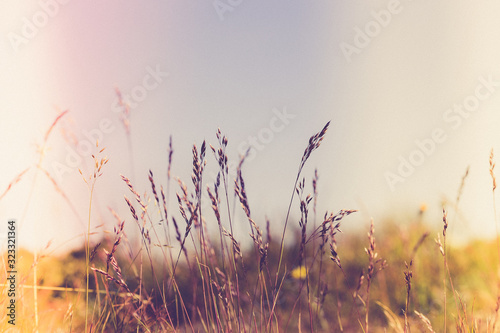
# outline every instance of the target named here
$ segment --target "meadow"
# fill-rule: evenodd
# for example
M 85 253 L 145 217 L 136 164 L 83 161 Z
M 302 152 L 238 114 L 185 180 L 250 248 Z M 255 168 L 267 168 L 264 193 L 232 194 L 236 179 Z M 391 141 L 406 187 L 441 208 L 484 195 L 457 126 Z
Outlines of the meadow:
M 455 202 L 443 205 L 442 220 L 427 221 L 426 206 L 418 207 L 404 219 L 366 220 L 364 232 L 343 234 L 341 226 L 359 212 L 351 209 L 317 212 L 319 171 L 307 175 L 303 170 L 311 154 L 321 154 L 321 142 L 328 139 L 329 122 L 304 144 L 302 157 L 298 164 L 288 208 L 280 221 L 255 221 L 244 178 L 245 156 L 236 161 L 236 177 L 230 177 L 226 149 L 231 141 L 218 129 L 213 144 L 203 142 L 192 147 L 192 178 L 184 181 L 170 174 L 174 156 L 172 143 L 168 148 L 167 184 L 157 182 L 152 171 L 145 175 L 151 185 L 148 193 L 140 195 L 131 179 L 120 175 L 128 190 L 122 203 L 128 210 L 127 216 L 121 216 L 111 207 L 107 233 L 96 234 L 91 228 L 93 197 L 101 177 L 106 176 L 108 159 L 105 148 L 97 141 L 92 161 L 94 168 L 89 173 L 79 171 L 88 189 L 88 211 L 85 241 L 80 248 L 63 255 L 50 255 L 42 251 L 34 253 L 21 249 L 17 253 L 18 276 L 17 321 L 15 327 L 7 322 L 8 308 L 7 253 L 3 254 L 0 308 L 0 331 L 5 332 L 416 332 L 496 332 L 500 301 L 500 245 L 497 239 L 472 241 L 456 247 L 447 243 L 447 230 L 454 221 L 468 173 L 462 178 Z M 204 171 L 207 164 L 214 164 L 219 169 L 215 181 L 207 182 Z M 489 158 L 492 186 L 490 195 L 495 196 L 496 186 L 493 150 Z M 0 196 L 0 201 L 26 175 L 22 171 Z M 42 152 L 36 167 L 41 176 L 49 177 L 57 190 L 57 181 L 41 168 Z M 62 112 L 46 132 L 44 146 L 62 116 Z M 235 229 L 248 229 L 246 239 L 236 239 Z M 135 234 L 125 232 L 125 224 L 137 226 Z M 277 234 L 271 232 L 270 224 L 281 226 L 282 231 Z M 241 219 L 235 210 L 241 210 L 246 218 Z M 208 198 L 208 207 L 201 203 Z

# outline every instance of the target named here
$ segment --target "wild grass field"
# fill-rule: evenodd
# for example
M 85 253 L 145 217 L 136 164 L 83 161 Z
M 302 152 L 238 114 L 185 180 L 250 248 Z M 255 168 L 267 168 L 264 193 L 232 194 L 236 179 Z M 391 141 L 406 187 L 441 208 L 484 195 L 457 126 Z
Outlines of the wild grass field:
M 5 332 L 423 332 L 497 332 L 500 300 L 500 246 L 497 240 L 472 241 L 465 245 L 453 246 L 447 243 L 447 230 L 454 221 L 467 175 L 463 176 L 455 202 L 443 206 L 442 220 L 428 221 L 425 206 L 417 207 L 403 220 L 387 218 L 383 221 L 366 220 L 363 232 L 342 234 L 342 226 L 359 213 L 351 207 L 338 211 L 317 212 L 317 202 L 323 198 L 318 191 L 319 171 L 309 174 L 303 171 L 311 154 L 321 154 L 321 142 L 328 139 L 329 122 L 298 149 L 304 149 L 290 195 L 288 211 L 283 211 L 281 220 L 254 220 L 244 178 L 245 155 L 237 162 L 236 177 L 229 177 L 226 149 L 231 143 L 219 129 L 212 145 L 204 142 L 192 147 L 192 175 L 190 180 L 181 180 L 171 174 L 171 165 L 175 162 L 172 144 L 168 148 L 167 183 L 159 183 L 152 172 L 139 176 L 149 179 L 149 192 L 141 195 L 127 176 L 120 175 L 128 189 L 121 204 L 129 210 L 127 216 L 121 216 L 111 206 L 107 231 L 98 234 L 90 228 L 95 195 L 101 177 L 107 176 L 106 163 L 114 157 L 107 155 L 102 143 L 96 142 L 95 153 L 92 157 L 94 168 L 90 173 L 82 172 L 82 188 L 88 188 L 88 212 L 85 239 L 80 248 L 63 255 L 52 255 L 43 250 L 33 254 L 21 248 L 18 253 L 18 290 L 16 327 L 7 322 L 8 291 L 7 254 L 3 253 L 0 307 L 0 331 Z M 206 181 L 204 173 L 207 164 L 217 164 L 218 172 L 215 182 Z M 496 188 L 493 150 L 489 158 L 492 186 L 486 194 L 494 197 Z M 44 156 L 41 152 L 36 172 L 51 179 L 57 190 L 59 184 L 40 166 Z M 0 200 L 24 177 L 22 172 L 6 189 Z M 245 238 L 237 239 L 234 232 L 238 229 L 250 230 Z M 62 112 L 46 133 L 44 144 L 62 116 Z M 137 226 L 135 234 L 125 232 L 125 224 Z M 209 209 L 203 209 L 204 192 L 209 196 Z M 271 233 L 270 224 L 281 226 L 281 233 Z M 235 210 L 242 210 L 246 219 L 236 218 Z M 300 211 L 299 215 L 290 214 L 292 210 Z

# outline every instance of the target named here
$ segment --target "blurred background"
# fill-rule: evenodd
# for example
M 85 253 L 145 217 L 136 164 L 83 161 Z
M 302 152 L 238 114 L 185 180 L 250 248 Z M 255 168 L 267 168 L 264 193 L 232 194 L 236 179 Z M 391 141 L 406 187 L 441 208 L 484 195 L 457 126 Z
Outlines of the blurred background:
M 218 128 L 228 137 L 228 157 L 237 163 L 239 155 L 252 148 L 243 169 L 252 213 L 257 223 L 264 226 L 267 215 L 275 232 L 281 231 L 301 156 L 309 138 L 331 120 L 331 126 L 321 147 L 313 153 L 303 172 L 309 193 L 315 167 L 319 175 L 318 221 L 326 210 L 355 209 L 361 211 L 344 223 L 345 232 L 365 232 L 371 216 L 378 222 L 390 218 L 404 225 L 417 217 L 419 210 L 425 211 L 427 224 L 440 228 L 443 202 L 454 215 L 451 242 L 490 237 L 495 233 L 491 179 L 488 159 L 492 148 L 500 154 L 500 84 L 499 3 L 492 0 L 473 4 L 466 1 L 311 1 L 212 0 L 204 1 L 93 2 L 45 0 L 27 3 L 7 0 L 0 5 L 0 150 L 1 154 L 0 193 L 26 168 L 30 168 L 0 201 L 0 220 L 19 219 L 19 243 L 31 251 L 47 246 L 57 252 L 82 245 L 88 214 L 89 191 L 77 169 L 88 175 L 93 168 L 91 155 L 96 138 L 110 160 L 96 184 L 91 225 L 99 230 L 111 230 L 114 220 L 107 207 L 115 209 L 124 219 L 131 220 L 123 195 L 131 196 L 119 174 L 129 177 L 140 194 L 150 190 L 147 173 L 151 169 L 158 184 L 166 185 L 169 136 L 174 144 L 172 174 L 190 185 L 192 144 L 217 143 L 215 135 Z M 126 133 L 115 89 L 119 89 L 130 108 L 130 137 Z M 65 110 L 69 110 L 54 127 L 46 143 L 41 164 L 57 185 L 37 166 L 45 135 L 58 115 Z M 213 184 L 218 166 L 209 149 L 204 184 Z M 458 209 L 453 208 L 466 168 L 470 167 Z M 173 180 L 169 198 L 179 189 Z M 126 223 L 130 234 L 137 229 L 132 223 Z M 292 217 L 298 217 L 298 205 L 293 205 Z M 173 200 L 169 208 L 178 216 Z

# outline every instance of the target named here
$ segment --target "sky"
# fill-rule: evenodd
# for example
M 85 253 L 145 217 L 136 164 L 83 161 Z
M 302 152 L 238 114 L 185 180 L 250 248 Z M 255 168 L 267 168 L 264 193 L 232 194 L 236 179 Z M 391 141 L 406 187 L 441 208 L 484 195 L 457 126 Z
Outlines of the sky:
M 147 175 L 151 169 L 157 182 L 166 186 L 169 137 L 173 140 L 172 174 L 190 185 L 192 144 L 217 143 L 215 135 L 218 128 L 228 137 L 228 157 L 236 163 L 249 146 L 252 152 L 242 168 L 254 219 L 262 226 L 268 216 L 276 233 L 282 229 L 299 162 L 309 138 L 331 120 L 329 132 L 302 172 L 310 191 L 315 167 L 319 174 L 318 220 L 327 210 L 359 209 L 343 226 L 350 233 L 366 229 L 372 216 L 376 222 L 392 218 L 402 225 L 412 222 L 422 204 L 426 204 L 426 222 L 440 228 L 442 203 L 446 201 L 453 217 L 452 239 L 490 238 L 495 232 L 492 187 L 488 161 L 491 149 L 500 154 L 500 66 L 499 2 L 493 1 L 384 1 L 250 1 L 246 0 L 95 2 L 50 0 L 27 3 L 7 0 L 0 5 L 0 151 L 2 155 L 0 194 L 23 169 L 30 168 L 0 202 L 0 221 L 18 219 L 20 245 L 36 251 L 49 243 L 54 252 L 81 245 L 88 218 L 89 191 L 77 169 L 88 175 L 92 168 L 91 152 L 96 138 L 110 160 L 95 186 L 91 224 L 100 233 L 111 229 L 115 222 L 107 207 L 115 209 L 126 220 L 129 233 L 137 232 L 122 196 L 132 197 L 119 175 L 128 176 L 140 194 L 150 191 Z M 68 110 L 49 135 L 42 164 L 69 200 L 64 199 L 47 176 L 36 167 L 43 138 L 59 113 Z M 130 106 L 130 148 L 121 119 L 115 89 L 119 89 Z M 218 165 L 209 150 L 204 184 L 213 184 Z M 466 168 L 470 167 L 458 210 L 452 208 Z M 172 180 L 169 197 L 174 198 L 178 188 Z M 292 217 L 298 217 L 298 203 L 292 208 Z M 238 232 L 243 236 L 248 232 L 246 223 Z

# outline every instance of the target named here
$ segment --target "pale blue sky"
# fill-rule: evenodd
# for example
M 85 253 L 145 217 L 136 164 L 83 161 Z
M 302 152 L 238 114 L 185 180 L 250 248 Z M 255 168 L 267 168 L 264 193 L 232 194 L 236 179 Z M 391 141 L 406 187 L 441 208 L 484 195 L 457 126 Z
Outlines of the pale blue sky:
M 105 118 L 113 129 L 103 135 L 102 144 L 111 160 L 97 184 L 93 225 L 112 220 L 105 207 L 110 206 L 129 219 L 123 196 L 127 191 L 118 174 L 130 175 L 141 194 L 148 189 L 147 172 L 151 167 L 159 183 L 165 183 L 168 137 L 172 134 L 175 148 L 173 174 L 188 183 L 191 172 L 191 145 L 205 140 L 215 145 L 215 133 L 218 127 L 229 137 L 228 157 L 235 159 L 251 135 L 258 138 L 261 148 L 243 169 L 255 220 L 262 224 L 267 213 L 276 231 L 281 228 L 299 160 L 310 136 L 331 119 L 332 125 L 322 146 L 312 156 L 303 172 L 309 182 L 316 166 L 320 173 L 319 215 L 326 210 L 357 209 L 364 210 L 348 222 L 365 228 L 371 215 L 376 221 L 392 215 L 413 216 L 424 201 L 429 206 L 429 220 L 440 224 L 439 210 L 442 197 L 454 198 L 466 166 L 472 166 L 462 201 L 463 218 L 455 235 L 489 236 L 494 230 L 488 162 L 489 150 L 494 146 L 500 156 L 499 116 L 500 92 L 493 91 L 456 130 L 442 118 L 447 109 L 473 95 L 481 77 L 499 79 L 500 4 L 490 0 L 474 6 L 465 1 L 370 1 L 313 1 L 242 1 L 230 11 L 218 13 L 211 2 L 161 1 L 91 3 L 72 1 L 59 5 L 31 36 L 16 49 L 11 42 L 13 33 L 22 36 L 25 25 L 44 18 L 40 3 L 29 6 L 6 0 L 0 7 L 0 73 L 1 151 L 9 162 L 3 162 L 0 192 L 20 170 L 36 163 L 35 147 L 60 110 L 71 110 L 51 136 L 44 167 L 50 171 L 75 205 L 82 219 L 86 221 L 87 191 L 76 168 L 58 177 L 53 163 L 65 163 L 68 153 L 59 128 L 72 128 L 80 141 L 87 140 L 81 132 L 95 130 Z M 39 175 L 19 239 L 31 248 L 44 246 L 51 238 L 56 247 L 83 233 L 83 229 L 45 178 Z M 138 90 L 153 70 L 168 73 L 154 86 L 132 111 L 131 122 L 135 172 L 132 176 L 124 132 L 114 107 L 116 86 L 126 94 Z M 399 155 L 407 159 L 417 148 L 415 141 L 430 138 L 435 128 L 441 128 L 447 136 L 414 172 L 392 191 L 384 175 L 397 172 Z M 30 172 L 0 204 L 0 219 L 22 218 L 34 173 Z M 378 26 L 369 43 L 347 59 L 341 48 L 347 44 L 356 47 L 356 33 Z M 372 14 L 392 11 L 386 25 L 380 25 Z M 291 115 L 283 127 L 273 117 L 285 111 Z M 207 177 L 216 165 L 212 155 L 208 154 Z

